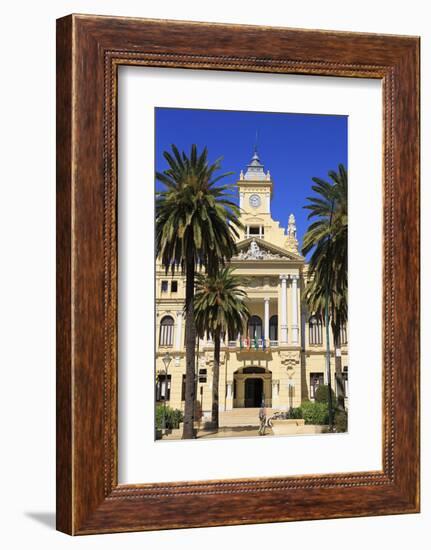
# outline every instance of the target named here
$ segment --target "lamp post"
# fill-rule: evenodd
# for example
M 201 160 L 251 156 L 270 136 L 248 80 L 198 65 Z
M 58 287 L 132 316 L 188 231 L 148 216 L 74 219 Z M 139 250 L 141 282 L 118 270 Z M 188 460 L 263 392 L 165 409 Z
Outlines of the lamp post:
M 292 409 L 293 407 L 293 399 L 294 389 L 295 385 L 293 381 L 289 381 L 288 386 L 289 404 L 289 409 Z
M 168 372 L 168 368 L 172 359 L 172 358 L 169 353 L 170 352 L 166 352 L 162 359 L 163 362 L 165 367 L 165 379 L 164 398 L 163 419 L 163 428 L 166 432 L 166 404 L 167 396 Z

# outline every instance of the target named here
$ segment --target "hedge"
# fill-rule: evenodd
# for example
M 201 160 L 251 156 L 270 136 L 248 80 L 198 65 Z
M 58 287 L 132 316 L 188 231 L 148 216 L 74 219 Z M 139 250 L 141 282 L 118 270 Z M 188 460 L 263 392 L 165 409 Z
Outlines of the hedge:
M 328 403 L 329 399 L 329 389 L 328 385 L 324 384 L 320 384 L 317 388 L 315 392 L 315 402 L 322 403 Z M 334 394 L 334 392 L 331 387 L 332 403 L 334 406 L 336 402 L 335 392 Z
M 183 420 L 183 412 L 178 409 L 174 409 L 166 405 L 166 429 L 176 429 Z M 157 404 L 155 413 L 156 427 L 158 430 L 163 429 L 164 404 Z
M 305 424 L 320 425 L 325 425 L 329 423 L 329 415 L 327 403 L 323 403 L 304 401 L 301 405 L 302 417 L 305 421 Z

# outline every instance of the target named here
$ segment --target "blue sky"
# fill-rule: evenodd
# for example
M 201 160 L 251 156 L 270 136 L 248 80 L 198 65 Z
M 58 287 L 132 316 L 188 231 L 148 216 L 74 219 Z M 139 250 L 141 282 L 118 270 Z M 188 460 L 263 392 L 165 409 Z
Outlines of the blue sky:
M 297 223 L 298 239 L 301 245 L 303 236 L 309 224 L 307 211 L 303 209 L 307 198 L 311 193 L 312 177 L 316 176 L 328 180 L 328 170 L 336 169 L 341 162 L 347 167 L 347 116 L 208 110 L 155 108 L 156 146 L 155 155 L 156 171 L 162 171 L 168 167 L 162 155 L 163 151 L 171 148 L 172 143 L 189 154 L 191 144 L 196 143 L 200 151 L 206 144 L 211 162 L 222 156 L 222 172 L 235 172 L 224 181 L 234 183 L 239 177 L 240 169 L 244 170 L 252 157 L 257 131 L 258 135 L 258 153 L 266 171 L 270 170 L 273 187 L 271 210 L 273 219 L 280 221 L 281 226 L 286 228 L 289 214 L 294 213 Z M 157 181 L 157 188 L 161 187 Z

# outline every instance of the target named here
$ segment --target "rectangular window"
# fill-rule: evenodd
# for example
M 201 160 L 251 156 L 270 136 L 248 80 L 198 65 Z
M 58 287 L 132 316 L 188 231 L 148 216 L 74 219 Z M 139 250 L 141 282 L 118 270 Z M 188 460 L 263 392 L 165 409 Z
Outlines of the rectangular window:
M 182 376 L 182 380 L 181 397 L 181 401 L 185 401 L 185 397 L 186 383 L 186 376 L 184 373 Z
M 260 233 L 260 227 L 258 226 L 250 226 L 249 229 L 249 235 L 259 235 Z
M 344 387 L 344 395 L 347 400 L 348 398 L 348 367 L 346 366 L 344 366 L 342 374 L 342 376 Z
M 207 381 L 207 369 L 199 369 L 199 383 L 206 383 Z
M 164 293 L 168 291 L 168 281 L 166 280 L 162 280 L 161 283 L 161 292 Z
M 341 325 L 340 334 L 340 344 L 343 345 L 347 345 L 348 341 L 347 328 L 345 324 Z
M 158 374 L 156 382 L 156 401 L 159 402 L 168 401 L 170 400 L 171 382 L 171 375 Z
M 323 373 L 310 373 L 310 399 L 314 399 L 315 397 L 315 393 L 317 389 L 320 385 L 324 383 L 324 377 Z
M 171 292 L 176 293 L 178 290 L 178 282 L 176 281 L 172 281 L 171 284 Z

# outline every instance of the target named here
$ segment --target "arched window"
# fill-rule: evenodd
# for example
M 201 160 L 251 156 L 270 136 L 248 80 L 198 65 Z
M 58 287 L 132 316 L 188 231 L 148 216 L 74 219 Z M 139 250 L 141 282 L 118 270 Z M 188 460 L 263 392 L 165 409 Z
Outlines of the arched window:
M 322 324 L 320 318 L 315 315 L 312 315 L 309 320 L 309 345 L 322 345 Z
M 262 322 L 261 318 L 255 315 L 254 315 L 250 317 L 248 325 L 248 332 L 250 339 L 254 339 L 256 338 L 258 340 L 262 338 Z
M 277 341 L 278 339 L 278 315 L 274 315 L 270 317 L 269 322 L 269 339 L 272 341 Z
M 169 315 L 163 317 L 161 321 L 160 325 L 159 346 L 173 346 L 174 319 Z

